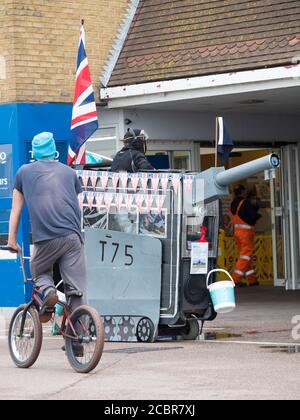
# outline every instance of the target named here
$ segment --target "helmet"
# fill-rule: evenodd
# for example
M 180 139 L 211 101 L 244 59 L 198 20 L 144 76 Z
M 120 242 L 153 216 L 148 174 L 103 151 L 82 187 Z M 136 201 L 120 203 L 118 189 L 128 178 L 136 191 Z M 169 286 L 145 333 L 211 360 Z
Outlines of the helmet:
M 126 147 L 130 147 L 141 151 L 146 154 L 147 150 L 147 141 L 149 137 L 145 131 L 140 129 L 136 129 L 128 128 L 123 140 Z

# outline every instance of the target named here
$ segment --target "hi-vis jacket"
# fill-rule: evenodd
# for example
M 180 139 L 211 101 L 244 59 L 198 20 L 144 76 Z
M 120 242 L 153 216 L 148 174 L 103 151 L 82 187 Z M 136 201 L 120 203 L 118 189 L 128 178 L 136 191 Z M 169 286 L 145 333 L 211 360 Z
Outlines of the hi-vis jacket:
M 235 226 L 235 229 L 239 229 L 254 230 L 255 226 L 257 222 L 261 217 L 258 211 L 259 209 L 257 205 L 252 204 L 250 200 L 239 197 L 232 202 L 231 207 L 232 219 Z

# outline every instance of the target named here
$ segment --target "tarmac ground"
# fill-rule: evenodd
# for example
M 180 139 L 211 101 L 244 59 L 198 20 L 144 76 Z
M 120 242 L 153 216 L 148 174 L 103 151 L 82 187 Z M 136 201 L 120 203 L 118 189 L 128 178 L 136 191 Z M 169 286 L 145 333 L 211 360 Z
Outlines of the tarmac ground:
M 102 359 L 97 369 L 89 375 L 81 375 L 74 373 L 61 349 L 62 339 L 58 337 L 51 337 L 46 327 L 42 351 L 36 364 L 30 370 L 20 370 L 13 365 L 8 352 L 5 324 L 0 325 L 0 399 L 57 400 L 151 400 L 243 400 L 247 399 L 266 400 L 292 400 L 300 398 L 300 319 L 300 293 L 268 288 L 237 291 L 238 309 L 231 314 L 219 317 L 214 323 L 206 324 L 205 335 L 208 340 L 186 341 L 159 341 L 153 344 L 127 343 L 106 343 Z

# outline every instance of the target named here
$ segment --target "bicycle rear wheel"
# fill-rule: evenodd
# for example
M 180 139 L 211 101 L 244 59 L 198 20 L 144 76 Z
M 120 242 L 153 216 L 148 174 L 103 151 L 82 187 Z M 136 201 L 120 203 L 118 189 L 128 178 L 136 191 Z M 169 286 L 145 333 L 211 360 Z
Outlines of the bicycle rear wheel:
M 22 318 L 26 305 L 22 305 L 15 312 L 10 323 L 8 339 L 9 345 L 9 349 L 11 357 L 16 366 L 20 368 L 29 368 L 35 363 L 40 353 L 41 349 L 43 336 L 42 333 L 42 327 L 37 310 L 33 307 L 31 307 L 27 310 L 24 326 L 24 330 L 22 335 L 20 334 Z
M 79 339 L 71 338 L 74 334 L 69 323 L 66 330 L 67 335 L 65 342 L 66 354 L 70 364 L 75 371 L 79 373 L 88 373 L 95 369 L 100 361 L 103 352 L 104 344 L 104 328 L 102 320 L 100 316 L 96 310 L 88 306 L 81 306 L 75 310 L 71 316 L 71 322 L 78 336 Z

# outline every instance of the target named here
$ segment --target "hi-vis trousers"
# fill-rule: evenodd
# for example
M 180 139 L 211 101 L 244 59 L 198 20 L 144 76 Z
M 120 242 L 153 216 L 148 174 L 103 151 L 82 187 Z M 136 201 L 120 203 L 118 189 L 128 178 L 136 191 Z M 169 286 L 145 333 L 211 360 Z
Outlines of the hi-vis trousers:
M 252 256 L 253 258 L 255 243 L 254 245 L 255 234 L 255 230 L 245 229 L 241 229 L 235 228 L 235 238 L 239 251 L 240 256 L 233 274 L 233 278 L 236 283 L 242 282 L 245 278 L 249 284 L 253 284 L 257 282 L 257 277 L 252 265 Z

